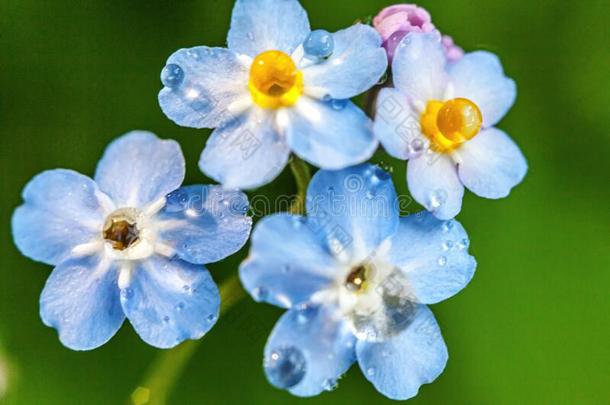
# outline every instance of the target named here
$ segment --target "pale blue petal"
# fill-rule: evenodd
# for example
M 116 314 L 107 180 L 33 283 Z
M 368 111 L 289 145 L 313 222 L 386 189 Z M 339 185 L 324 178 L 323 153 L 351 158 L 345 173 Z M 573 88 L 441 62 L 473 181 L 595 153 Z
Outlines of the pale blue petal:
M 336 270 L 336 263 L 326 244 L 323 231 L 314 226 L 304 217 L 285 214 L 278 214 L 261 219 L 252 234 L 250 256 L 240 267 L 240 277 L 245 289 L 258 301 L 262 301 L 286 308 L 309 301 L 313 294 L 332 283 Z
M 73 171 L 61 169 L 43 172 L 30 181 L 23 191 L 24 204 L 15 211 L 12 220 L 12 229 L 14 241 L 22 254 L 34 260 L 55 265 L 68 255 L 75 246 L 90 242 L 101 234 L 105 217 L 104 207 L 100 204 L 100 199 L 109 199 L 98 190 L 97 185 L 89 178 Z
M 395 87 L 424 106 L 429 100 L 442 100 L 447 86 L 447 75 L 445 71 L 446 60 L 442 46 L 440 34 L 436 32 L 428 33 L 410 33 L 403 38 L 395 52 L 392 65 L 393 78 Z
M 230 50 L 253 57 L 265 51 L 277 50 L 290 54 L 301 44 L 305 41 L 310 31 L 309 21 L 306 13 L 297 0 L 237 0 L 233 10 L 230 30 L 228 34 L 228 45 Z
M 319 101 L 303 96 L 296 107 L 286 111 L 288 115 L 287 123 L 284 125 L 289 145 L 296 154 L 314 165 L 326 169 L 340 169 L 366 161 L 372 156 L 376 149 L 378 144 L 372 133 L 372 123 L 362 110 L 350 101 L 346 100 Z
M 409 190 L 414 199 L 432 213 L 439 219 L 450 219 L 456 216 L 461 210 L 462 200 L 464 192 L 464 188 L 458 176 L 456 166 L 449 156 L 434 153 L 423 155 L 415 159 L 411 159 L 408 163 L 407 178 Z
M 278 134 L 270 118 L 257 119 L 255 112 L 249 112 L 229 123 L 216 129 L 211 135 L 201 156 L 199 166 L 203 173 L 221 183 L 227 188 L 249 189 L 258 187 L 270 182 L 281 173 L 288 161 L 290 150 L 284 139 Z
M 460 161 L 458 168 L 459 177 L 465 186 L 474 193 L 482 197 L 496 199 L 508 196 L 512 188 L 521 182 L 527 173 L 528 166 L 525 158 L 517 145 L 502 131 L 496 128 L 491 128 L 481 132 L 474 138 L 466 143 L 457 151 Z
M 516 96 L 516 85 L 514 81 L 504 75 L 503 69 L 500 61 L 496 55 L 485 51 L 478 51 L 467 54 L 455 63 L 450 65 L 449 72 L 454 89 L 455 97 L 462 97 L 475 102 L 481 111 L 483 118 L 483 127 L 493 126 L 502 119 L 514 103 Z
M 220 299 L 218 290 L 208 271 L 202 266 L 196 266 L 178 259 L 170 260 L 160 256 L 151 257 L 134 266 L 130 285 L 121 291 L 121 303 L 126 315 L 141 338 L 150 345 L 160 348 L 171 348 L 188 339 L 198 339 L 204 336 L 216 322 L 219 313 Z
M 371 381 L 378 391 L 389 398 L 396 400 L 405 400 L 416 396 L 421 385 L 434 381 L 444 370 L 448 357 L 448 353 L 438 325 L 431 311 L 425 305 L 419 305 L 416 315 L 411 325 L 400 334 L 385 342 L 376 342 L 358 341 L 356 348 L 359 365 L 366 378 Z
M 107 148 L 97 167 L 95 179 L 101 190 L 108 194 L 112 199 L 117 207 L 129 207 L 140 208 L 161 198 L 180 187 L 185 176 L 185 161 L 179 144 L 172 140 L 161 140 L 151 133 L 144 131 L 133 131 L 112 142 Z
M 121 326 L 125 318 L 120 302 L 119 289 L 117 283 L 118 271 L 117 266 L 105 260 L 100 256 L 72 257 L 61 263 L 54 269 L 46 283 L 40 299 L 40 316 L 46 325 L 57 329 L 60 341 L 67 347 L 74 350 L 89 350 L 94 349 L 104 344 L 114 336 Z
M 323 234 L 331 252 L 338 258 L 346 256 L 355 261 L 363 260 L 379 246 L 381 242 L 393 234 L 398 226 L 399 218 L 399 209 L 397 195 L 390 175 L 378 167 L 370 164 L 364 164 L 338 171 L 321 170 L 315 174 L 308 188 L 307 201 L 308 216 L 312 226 Z
M 247 85 L 249 78 L 249 71 L 248 66 L 241 62 L 235 52 L 222 48 L 210 48 L 201 46 L 193 48 L 179 50 L 170 56 L 162 74 L 166 74 L 167 69 L 177 69 L 181 74 L 179 79 L 167 82 L 159 94 L 159 103 L 164 113 L 178 125 L 196 128 L 213 128 L 230 119 L 229 106 L 244 96 L 249 96 Z
M 330 57 L 319 63 L 315 63 L 303 68 L 304 82 L 307 92 L 323 95 L 327 95 L 335 99 L 348 99 L 356 96 L 368 90 L 376 84 L 387 69 L 387 58 L 385 50 L 381 47 L 382 41 L 380 36 L 370 25 L 357 24 L 333 34 L 334 44 L 334 51 Z
M 433 304 L 444 300 L 454 295 L 464 288 L 471 280 L 475 272 L 476 262 L 474 258 L 468 254 L 469 239 L 462 225 L 456 221 L 440 221 L 427 211 L 401 218 L 397 232 L 391 237 L 391 248 L 388 254 L 389 262 L 400 268 L 408 281 L 410 292 L 417 302 L 425 304 Z
M 249 207 L 247 196 L 242 192 L 224 189 L 220 186 L 207 186 L 195 185 L 178 189 L 167 196 L 167 204 L 157 217 L 159 233 L 158 238 L 163 244 L 172 248 L 180 258 L 191 263 L 200 264 L 212 263 L 225 258 L 241 249 L 249 237 L 252 221 L 246 214 Z
M 405 160 L 422 153 L 425 143 L 421 129 L 419 115 L 412 107 L 407 96 L 396 89 L 392 88 L 383 88 L 378 94 L 376 113 L 374 125 L 374 134 L 389 154 L 394 157 Z
M 320 307 L 304 307 L 299 309 L 291 309 L 281 317 L 268 339 L 265 349 L 265 371 L 268 379 L 271 383 L 279 388 L 288 389 L 292 394 L 303 397 L 315 396 L 326 390 L 330 390 L 335 387 L 340 376 L 348 370 L 355 360 L 355 338 L 342 318 L 328 308 Z

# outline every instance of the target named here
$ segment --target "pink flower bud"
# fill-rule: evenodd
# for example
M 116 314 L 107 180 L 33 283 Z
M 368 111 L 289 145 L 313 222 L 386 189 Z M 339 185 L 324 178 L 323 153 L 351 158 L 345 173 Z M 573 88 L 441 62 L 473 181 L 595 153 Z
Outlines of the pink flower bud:
M 397 4 L 383 9 L 373 20 L 373 26 L 380 34 L 382 38 L 384 47 L 387 53 L 389 62 L 391 63 L 396 47 L 400 42 L 404 36 L 411 32 L 429 32 L 437 30 L 431 20 L 431 16 L 425 9 L 413 4 Z M 452 38 L 447 36 L 443 36 L 443 44 L 447 57 L 449 61 L 454 61 L 460 58 L 463 54 L 463 50 L 454 45 Z

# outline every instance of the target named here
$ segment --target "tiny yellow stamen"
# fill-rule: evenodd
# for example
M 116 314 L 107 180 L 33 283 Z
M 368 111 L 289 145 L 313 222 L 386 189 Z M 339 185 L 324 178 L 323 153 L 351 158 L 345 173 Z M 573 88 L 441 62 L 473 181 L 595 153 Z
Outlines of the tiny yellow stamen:
M 250 77 L 248 86 L 254 102 L 262 108 L 273 109 L 292 106 L 296 103 L 303 92 L 303 75 L 298 69 L 290 56 L 280 51 L 268 51 L 258 55 L 253 62 L 250 71 Z
M 432 149 L 440 153 L 451 152 L 457 148 L 462 144 L 477 135 L 481 129 L 482 121 L 482 115 L 480 110 L 474 102 L 464 98 L 457 98 L 444 102 L 433 100 L 427 104 L 426 111 L 422 114 L 420 124 L 421 122 L 422 132 L 430 139 Z

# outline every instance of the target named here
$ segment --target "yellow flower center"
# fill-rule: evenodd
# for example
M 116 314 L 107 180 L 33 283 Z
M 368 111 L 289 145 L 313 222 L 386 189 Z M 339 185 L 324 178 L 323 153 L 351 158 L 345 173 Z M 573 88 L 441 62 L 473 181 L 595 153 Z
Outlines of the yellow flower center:
M 422 115 L 420 120 L 422 131 L 430 140 L 431 144 L 431 148 L 437 152 L 442 153 L 453 151 L 463 143 L 471 139 L 479 133 L 482 123 L 482 115 L 480 110 L 474 102 L 464 98 L 457 98 L 444 102 L 434 100 L 427 103 L 426 111 Z
M 275 109 L 282 107 L 288 107 L 295 104 L 303 92 L 303 75 L 298 69 L 290 56 L 280 51 L 268 51 L 258 55 L 253 62 L 250 71 L 250 77 L 248 86 L 254 102 L 262 108 Z

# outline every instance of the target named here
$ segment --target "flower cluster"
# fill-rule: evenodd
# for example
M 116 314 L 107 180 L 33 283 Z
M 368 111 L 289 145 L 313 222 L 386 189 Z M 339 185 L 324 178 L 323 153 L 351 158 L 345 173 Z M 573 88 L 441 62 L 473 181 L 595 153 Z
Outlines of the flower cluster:
M 448 360 L 448 350 L 429 305 L 448 299 L 464 288 L 473 277 L 477 263 L 469 253 L 469 235 L 454 217 L 460 213 L 465 187 L 482 198 L 504 198 L 526 175 L 528 165 L 517 145 L 496 126 L 516 100 L 516 84 L 505 76 L 498 57 L 486 51 L 466 53 L 435 27 L 428 12 L 413 4 L 394 5 L 379 12 L 371 26 L 359 23 L 338 32 L 311 30 L 307 14 L 297 0 L 236 0 L 226 49 L 202 46 L 175 51 L 162 70 L 159 103 L 165 115 L 180 126 L 214 129 L 200 158 L 200 169 L 221 185 L 182 186 L 186 166 L 178 143 L 139 130 L 115 140 L 106 150 L 93 179 L 69 170 L 51 170 L 38 175 L 26 187 L 12 222 L 15 244 L 26 257 L 54 266 L 40 298 L 42 322 L 58 331 L 61 342 L 73 350 L 90 350 L 107 343 L 127 318 L 144 341 L 158 348 L 171 348 L 187 339 L 200 339 L 217 322 L 221 296 L 204 264 L 216 262 L 240 250 L 249 239 L 252 224 L 244 191 L 272 182 L 289 162 L 291 153 L 320 169 L 309 182 L 303 215 L 281 213 L 262 218 L 252 232 L 250 253 L 238 269 L 242 285 L 254 299 L 287 309 L 271 333 L 264 351 L 264 371 L 271 384 L 298 396 L 313 396 L 335 388 L 339 379 L 355 362 L 378 391 L 393 400 L 415 397 L 421 385 L 437 379 Z M 391 156 L 408 161 L 406 180 L 412 197 L 427 210 L 401 218 L 399 202 L 390 173 L 368 162 L 380 144 Z M 377 101 L 365 112 L 349 99 L 369 91 Z

